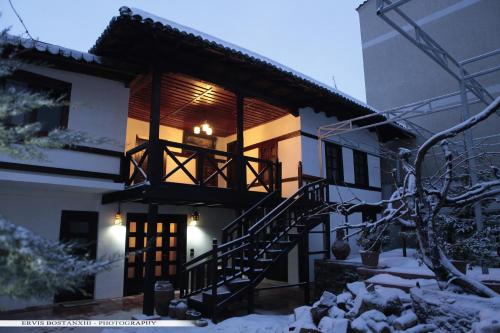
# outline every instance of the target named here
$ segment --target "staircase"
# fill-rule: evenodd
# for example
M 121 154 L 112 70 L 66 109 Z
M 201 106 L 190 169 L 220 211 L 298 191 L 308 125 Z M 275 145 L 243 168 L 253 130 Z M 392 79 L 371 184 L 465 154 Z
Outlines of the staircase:
M 224 228 L 221 245 L 214 241 L 212 250 L 205 253 L 184 264 L 181 274 L 181 296 L 188 299 L 189 306 L 214 319 L 230 303 L 246 299 L 249 312 L 253 311 L 254 288 L 262 281 L 266 274 L 281 257 L 286 255 L 302 240 L 307 237 L 309 231 L 318 224 L 324 222 L 328 215 L 320 214 L 328 211 L 328 183 L 322 179 L 302 186 L 295 194 L 288 198 L 280 201 L 275 193 L 270 193 L 260 201 Z

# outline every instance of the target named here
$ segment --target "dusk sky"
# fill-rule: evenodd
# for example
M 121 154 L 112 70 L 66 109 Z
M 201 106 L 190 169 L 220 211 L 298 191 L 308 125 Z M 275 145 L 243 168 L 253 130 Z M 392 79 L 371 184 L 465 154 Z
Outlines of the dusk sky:
M 258 53 L 299 71 L 329 85 L 333 85 L 333 75 L 339 90 L 365 102 L 365 92 L 361 44 L 358 15 L 355 9 L 362 0 L 318 0 L 314 1 L 284 0 L 263 1 L 219 0 L 208 1 L 168 0 L 163 1 L 153 0 L 136 1 L 96 0 L 77 1 L 59 0 L 11 0 L 23 19 L 33 37 L 43 41 L 87 52 L 105 28 L 112 17 L 118 15 L 118 8 L 123 5 L 139 8 L 165 18 L 204 32 Z M 11 27 L 10 33 L 22 34 L 24 30 L 10 7 L 8 0 L 0 0 L 1 27 Z

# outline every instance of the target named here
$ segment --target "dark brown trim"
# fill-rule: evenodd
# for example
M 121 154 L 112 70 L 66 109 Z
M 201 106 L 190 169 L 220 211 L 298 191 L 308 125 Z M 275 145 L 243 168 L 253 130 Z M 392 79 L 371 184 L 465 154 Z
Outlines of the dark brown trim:
M 319 138 L 318 136 L 313 134 L 301 131 L 300 130 L 300 135 L 302 136 L 316 140 L 320 139 Z M 339 143 L 332 141 L 331 141 L 332 143 L 340 145 L 343 147 L 353 150 L 357 149 L 356 148 L 348 146 L 345 146 Z M 370 155 L 378 158 L 381 159 L 381 157 L 377 156 L 377 155 L 370 152 L 364 151 L 367 155 Z M 329 141 L 324 141 L 327 142 L 331 142 Z
M 303 136 L 316 140 L 317 140 L 320 138 L 316 135 L 312 134 L 302 131 L 300 131 L 300 135 Z
M 115 157 L 120 157 L 125 156 L 123 152 L 105 149 L 93 147 L 77 145 L 70 145 L 72 146 L 67 146 L 63 147 L 63 149 L 80 152 L 88 153 L 106 156 Z
M 70 169 L 60 168 L 26 164 L 5 162 L 0 162 L 0 169 L 7 169 L 19 171 L 35 172 L 53 174 L 72 176 L 92 178 L 107 179 L 112 180 L 115 182 L 123 182 L 122 177 L 118 174 L 105 173 L 88 171 Z
M 244 147 L 243 151 L 246 151 L 258 148 L 264 144 L 266 144 L 272 142 L 277 142 L 296 137 L 301 135 L 302 131 L 298 130 L 276 137 L 263 141 Z
M 371 186 L 367 186 L 346 182 L 344 181 L 340 184 L 330 183 L 330 185 L 337 186 L 347 187 L 372 191 L 382 192 L 380 187 Z M 312 180 L 316 180 L 321 179 L 320 177 L 304 174 L 301 177 Z M 285 181 L 285 180 L 286 179 L 282 180 Z
M 288 178 L 284 178 L 283 177 L 282 182 L 291 182 L 298 181 L 298 177 L 289 177 Z

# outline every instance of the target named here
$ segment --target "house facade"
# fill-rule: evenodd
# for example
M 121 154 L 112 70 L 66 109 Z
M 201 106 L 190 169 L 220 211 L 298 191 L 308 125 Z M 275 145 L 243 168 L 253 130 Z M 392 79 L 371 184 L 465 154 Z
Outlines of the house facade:
M 105 138 L 104 143 L 75 146 L 45 151 L 45 160 L 23 160 L 0 156 L 0 212 L 9 220 L 49 239 L 67 241 L 81 241 L 90 257 L 124 256 L 109 270 L 99 274 L 86 287 L 88 294 L 60 294 L 51 299 L 25 301 L 0 299 L 0 309 L 11 309 L 56 302 L 119 297 L 141 293 L 146 282 L 169 279 L 177 287 L 183 284 L 181 273 L 185 262 L 202 255 L 213 248 L 213 239 L 224 245 L 223 230 L 258 202 L 274 198 L 267 211 L 295 193 L 304 184 L 327 178 L 330 202 L 381 199 L 379 141 L 408 136 L 404 130 L 394 125 L 382 125 L 375 131 L 358 131 L 341 139 L 333 138 L 318 145 L 317 130 L 319 126 L 377 111 L 368 106 L 268 59 L 218 39 L 139 10 L 122 7 L 118 16 L 113 19 L 89 53 L 80 52 L 49 44 L 10 37 L 4 42 L 20 50 L 30 64 L 5 81 L 5 85 L 59 93 L 67 97 L 67 105 L 58 110 L 36 110 L 33 117 L 48 130 L 59 127 L 85 132 L 90 137 Z M 333 239 L 321 224 L 308 231 L 307 242 L 293 245 L 266 275 L 266 279 L 296 284 L 306 275 L 308 281 L 313 279 L 312 260 L 328 256 Z M 341 224 L 346 217 L 336 214 L 327 216 L 329 225 Z M 351 221 L 361 220 L 374 212 L 362 212 L 347 217 Z M 324 161 L 324 175 L 320 174 L 320 161 Z

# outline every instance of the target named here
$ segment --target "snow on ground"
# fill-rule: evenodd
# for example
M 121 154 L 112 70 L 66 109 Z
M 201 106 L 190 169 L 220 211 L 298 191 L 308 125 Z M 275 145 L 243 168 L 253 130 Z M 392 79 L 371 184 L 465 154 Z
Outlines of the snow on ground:
M 388 273 L 393 272 L 405 273 L 412 274 L 434 276 L 434 273 L 424 264 L 417 260 L 416 255 L 416 250 L 411 248 L 407 249 L 407 257 L 402 257 L 402 249 L 399 248 L 385 252 L 380 254 L 379 265 L 382 269 Z M 489 274 L 482 274 L 482 271 L 480 267 L 473 267 L 472 270 L 468 269 L 467 272 L 467 276 L 475 279 L 481 281 L 489 280 L 500 281 L 500 268 L 489 268 Z M 360 254 L 354 254 L 346 259 L 346 261 L 361 262 Z

